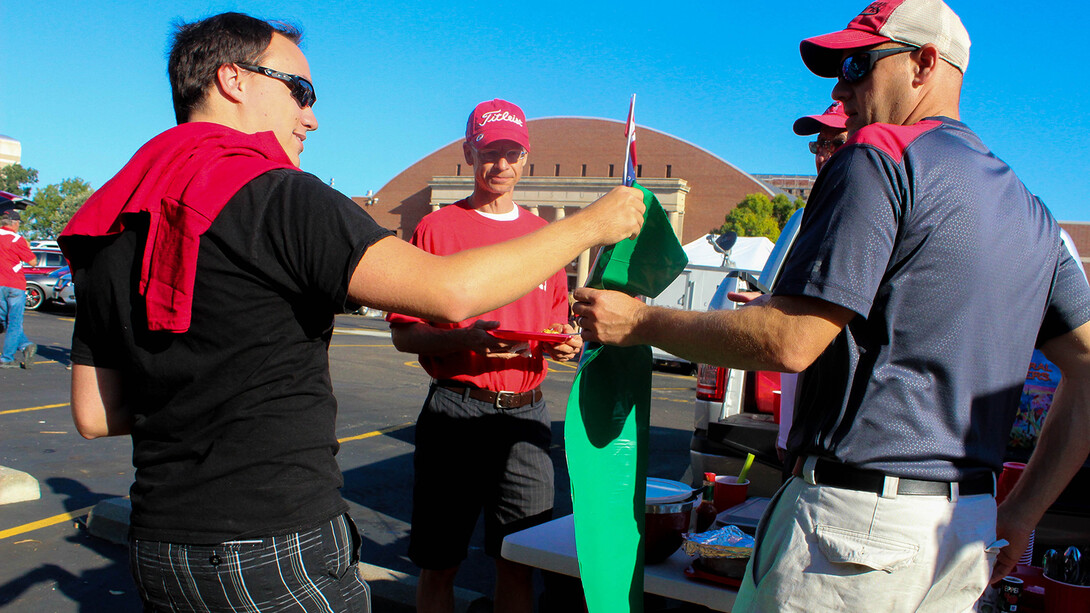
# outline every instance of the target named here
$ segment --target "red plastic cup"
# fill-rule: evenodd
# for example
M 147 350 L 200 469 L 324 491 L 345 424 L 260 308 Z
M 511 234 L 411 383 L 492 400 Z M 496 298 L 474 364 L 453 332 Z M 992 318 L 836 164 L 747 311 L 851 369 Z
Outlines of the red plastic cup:
M 1045 613 L 1090 613 L 1090 586 L 1082 586 L 1065 583 L 1044 576 L 1045 598 Z
M 718 512 L 720 512 L 740 504 L 746 500 L 748 491 L 749 480 L 747 479 L 739 483 L 736 476 L 717 476 L 715 480 L 714 493 L 714 504 Z
M 1007 462 L 1003 464 L 1003 469 L 998 479 L 996 500 L 997 504 L 1002 502 L 1014 487 L 1026 466 L 1023 462 Z

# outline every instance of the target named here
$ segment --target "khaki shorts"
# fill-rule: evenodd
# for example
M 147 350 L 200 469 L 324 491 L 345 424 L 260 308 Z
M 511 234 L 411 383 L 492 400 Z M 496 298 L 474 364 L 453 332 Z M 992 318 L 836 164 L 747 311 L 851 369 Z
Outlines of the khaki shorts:
M 971 610 L 987 584 L 998 549 L 991 549 L 995 539 L 996 504 L 992 495 L 967 496 L 952 501 L 944 496 L 901 495 L 887 499 L 872 493 L 810 484 L 798 476 L 788 481 L 773 498 L 757 530 L 758 541 L 733 609 L 735 613 L 753 612 L 824 611 L 917 612 L 953 613 Z

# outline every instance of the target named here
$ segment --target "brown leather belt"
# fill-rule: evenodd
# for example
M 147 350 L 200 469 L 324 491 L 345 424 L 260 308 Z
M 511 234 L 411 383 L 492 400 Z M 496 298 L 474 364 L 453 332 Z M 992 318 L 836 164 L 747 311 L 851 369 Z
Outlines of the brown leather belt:
M 541 400 L 543 396 L 540 387 L 524 392 L 493 391 L 445 382 L 435 382 L 436 386 L 482 402 L 488 403 L 499 409 L 513 409 L 522 407 Z

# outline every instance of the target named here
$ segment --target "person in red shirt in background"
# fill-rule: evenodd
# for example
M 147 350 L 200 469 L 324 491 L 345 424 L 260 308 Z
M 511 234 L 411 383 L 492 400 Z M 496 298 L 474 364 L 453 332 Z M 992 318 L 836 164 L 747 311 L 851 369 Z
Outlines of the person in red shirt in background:
M 26 240 L 18 234 L 21 218 L 16 210 L 8 210 L 0 214 L 0 322 L 6 332 L 0 362 L 0 368 L 17 368 L 20 364 L 15 361 L 15 353 L 21 354 L 21 364 L 24 369 L 30 369 L 32 362 L 32 357 L 36 354 L 37 346 L 27 338 L 23 330 L 23 320 L 26 297 L 26 280 L 22 269 L 24 263 L 33 266 L 37 264 L 37 258 L 30 249 Z
M 572 333 L 566 274 L 562 270 L 518 300 L 482 315 L 453 324 L 442 324 L 393 313 L 389 315 L 394 346 L 403 352 L 420 354 L 420 364 L 434 380 L 416 426 L 414 497 L 409 556 L 421 569 L 416 605 L 421 613 L 452 612 L 454 579 L 482 509 L 485 514 L 485 552 L 495 559 L 497 574 L 494 605 L 496 611 L 532 611 L 531 568 L 502 559 L 499 554 L 503 536 L 549 520 L 553 505 L 553 469 L 548 450 L 551 443 L 550 421 L 540 387 L 547 371 L 546 354 L 559 362 L 573 359 L 583 344 L 579 336 L 557 344 L 500 340 L 488 332 L 494 329 Z M 531 232 L 547 223 L 515 203 L 512 195 L 523 171 L 530 146 L 523 110 L 509 102 L 498 99 L 479 103 L 469 118 L 463 147 L 466 162 L 474 167 L 474 194 L 424 217 L 415 230 L 411 243 L 439 256 L 501 242 Z

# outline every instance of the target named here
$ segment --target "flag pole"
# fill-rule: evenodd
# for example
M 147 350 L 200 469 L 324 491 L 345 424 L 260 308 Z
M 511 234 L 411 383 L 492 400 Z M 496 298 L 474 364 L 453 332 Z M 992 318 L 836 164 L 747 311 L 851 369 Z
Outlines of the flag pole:
M 630 107 L 627 120 L 625 133 L 626 139 L 624 173 L 623 185 L 631 187 L 636 178 L 636 168 L 637 164 L 636 159 L 635 136 L 634 107 L 636 97 L 636 93 L 632 93 L 630 101 Z M 589 268 L 587 277 L 584 283 L 584 287 L 589 286 L 603 249 L 599 248 L 595 254 L 594 258 Z

